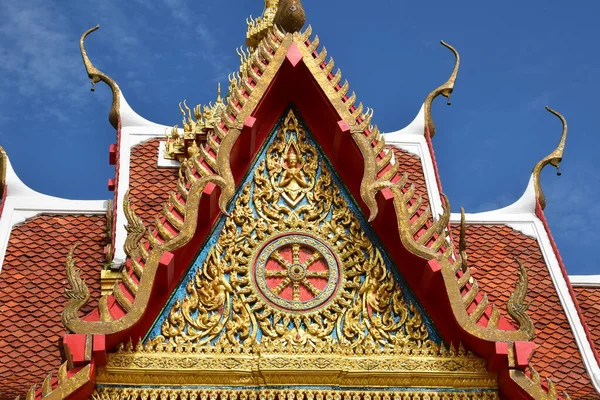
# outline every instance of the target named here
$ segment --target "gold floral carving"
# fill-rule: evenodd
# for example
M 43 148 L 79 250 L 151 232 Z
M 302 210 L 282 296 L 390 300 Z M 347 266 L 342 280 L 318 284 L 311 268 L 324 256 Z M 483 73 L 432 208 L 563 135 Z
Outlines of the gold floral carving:
M 119 87 L 115 81 L 107 75 L 95 67 L 88 56 L 84 44 L 86 37 L 91 33 L 99 29 L 99 24 L 83 33 L 80 39 L 80 49 L 84 64 L 89 77 L 92 81 L 92 91 L 94 91 L 94 85 L 101 81 L 108 85 L 112 93 L 112 103 L 109 115 L 109 120 L 112 126 L 117 130 L 120 117 L 120 97 L 121 93 Z
M 487 372 L 485 360 L 471 355 L 460 346 L 458 350 L 451 347 L 412 349 L 407 347 L 392 349 L 367 350 L 362 354 L 357 354 L 353 350 L 332 345 L 327 349 L 329 353 L 319 353 L 307 348 L 289 346 L 285 347 L 256 345 L 242 348 L 204 347 L 188 344 L 130 344 L 120 347 L 116 353 L 109 355 L 107 367 L 99 369 L 97 383 L 103 385 L 113 384 L 126 385 L 130 384 L 147 385 L 225 385 L 229 386 L 270 385 L 320 385 L 348 387 L 363 386 L 461 388 L 477 388 L 496 389 L 497 383 L 495 375 Z
M 490 391 L 456 392 L 413 390 L 403 391 L 363 390 L 308 389 L 245 389 L 241 390 L 223 389 L 192 389 L 170 388 L 166 389 L 144 388 L 116 388 L 99 388 L 93 395 L 92 400 L 140 399 L 145 400 L 149 399 L 190 400 L 499 400 L 498 392 Z
M 437 97 L 441 95 L 447 98 L 448 104 L 450 106 L 450 96 L 453 91 L 460 65 L 460 55 L 456 49 L 443 41 L 440 41 L 442 45 L 452 51 L 455 57 L 455 65 L 450 77 L 445 83 L 434 90 L 426 97 L 424 104 L 424 109 L 426 124 L 428 128 L 430 137 L 433 138 L 436 132 L 436 130 L 431 111 L 432 103 Z
M 253 345 L 306 347 L 319 351 L 336 346 L 360 351 L 382 347 L 436 348 L 420 315 L 413 304 L 406 303 L 391 271 L 387 270 L 379 249 L 375 248 L 362 229 L 358 220 L 333 182 L 329 172 L 319 160 L 316 148 L 309 142 L 294 113 L 290 111 L 267 151 L 266 158 L 258 164 L 253 180 L 243 188 L 232 214 L 226 221 L 217 243 L 210 251 L 204 264 L 187 286 L 187 296 L 175 303 L 162 327 L 162 334 L 154 343 L 186 343 L 204 346 L 237 347 Z M 304 278 L 293 280 L 292 265 L 278 256 L 277 262 L 289 270 L 267 271 L 282 277 L 278 292 L 265 286 L 248 265 L 260 264 L 259 249 L 283 233 L 295 233 L 290 242 L 296 256 L 304 244 L 320 251 L 313 253 L 311 260 L 326 256 L 329 247 L 337 254 L 328 261 L 329 270 L 314 273 L 316 278 L 338 277 L 340 287 L 333 298 L 319 307 L 320 291 Z M 300 286 L 306 287 L 316 298 L 301 304 L 296 298 Z M 289 301 L 272 299 L 288 285 L 294 289 L 294 299 Z M 294 180 L 303 182 L 294 186 L 303 196 L 290 199 L 289 188 Z M 293 260 L 300 273 L 308 276 L 307 267 Z M 297 313 L 300 306 L 317 310 Z M 339 257 L 340 271 L 335 268 L 335 257 Z M 265 297 L 259 293 L 272 293 Z M 324 243 L 321 249 L 317 243 Z
M 568 130 L 567 122 L 561 114 L 554 110 L 546 106 L 547 111 L 548 111 L 556 116 L 561 120 L 563 127 L 561 138 L 557 147 L 554 151 L 537 163 L 533 170 L 533 180 L 536 196 L 542 209 L 545 209 L 546 205 L 546 199 L 541 186 L 541 172 L 549 163 L 557 169 L 557 174 L 560 175 L 560 171 L 559 167 L 563 157 Z

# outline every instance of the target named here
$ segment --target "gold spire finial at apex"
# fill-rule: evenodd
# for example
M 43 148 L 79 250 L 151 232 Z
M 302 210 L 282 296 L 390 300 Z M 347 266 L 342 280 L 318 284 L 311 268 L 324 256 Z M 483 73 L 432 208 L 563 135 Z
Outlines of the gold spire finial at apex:
M 107 84 L 111 88 L 113 99 L 109 115 L 109 120 L 112 126 L 116 129 L 118 129 L 118 123 L 120 115 L 120 88 L 114 80 L 96 68 L 88 57 L 84 42 L 87 36 L 91 33 L 99 29 L 101 25 L 97 25 L 83 33 L 80 39 L 80 49 L 82 57 L 88 76 L 92 81 L 92 91 L 95 91 L 94 85 L 101 81 Z
M 546 206 L 546 199 L 541 186 L 541 172 L 549 163 L 557 169 L 557 175 L 560 176 L 561 174 L 559 167 L 563 157 L 568 130 L 568 126 L 565 118 L 558 112 L 552 109 L 548 106 L 546 106 L 546 110 L 556 116 L 561 120 L 563 127 L 561 138 L 558 145 L 554 151 L 537 163 L 533 170 L 533 179 L 536 197 L 540 204 L 542 211 Z
M 434 90 L 426 97 L 424 104 L 424 109 L 426 121 L 426 125 L 429 129 L 429 133 L 431 138 L 435 136 L 435 125 L 431 113 L 431 107 L 434 100 L 440 95 L 445 96 L 448 100 L 447 104 L 450 105 L 450 97 L 455 85 L 460 65 L 460 56 L 458 52 L 454 47 L 443 41 L 439 42 L 445 47 L 452 51 L 455 57 L 455 66 L 449 78 L 445 83 Z
M 306 22 L 306 15 L 301 0 L 279 0 L 277 11 L 274 20 L 274 25 L 282 28 L 286 32 L 290 33 L 299 32 Z

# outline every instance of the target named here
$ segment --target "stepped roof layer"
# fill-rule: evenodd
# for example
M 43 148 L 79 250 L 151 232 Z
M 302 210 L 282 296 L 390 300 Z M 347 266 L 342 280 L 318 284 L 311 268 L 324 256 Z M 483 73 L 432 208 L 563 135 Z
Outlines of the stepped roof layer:
M 12 399 L 25 393 L 31 385 L 41 382 L 49 372 L 57 369 L 62 362 L 58 344 L 65 331 L 60 316 L 67 300 L 64 295 L 65 279 L 65 259 L 74 244 L 79 244 L 75 254 L 76 264 L 89 285 L 92 296 L 91 301 L 81 312 L 89 312 L 96 306 L 100 291 L 99 275 L 104 261 L 103 248 L 106 238 L 106 217 L 102 215 L 40 215 L 15 226 L 11 234 L 1 273 L 0 286 L 0 400 Z
M 529 291 L 526 300 L 530 305 L 528 311 L 535 325 L 536 333 L 534 341 L 538 345 L 531 361 L 532 366 L 554 378 L 559 390 L 568 392 L 573 399 L 597 399 L 598 395 L 593 387 L 583 362 L 569 322 L 560 301 L 537 241 L 533 238 L 504 225 L 484 225 L 468 224 L 466 232 L 468 243 L 468 258 L 472 273 L 491 299 L 499 304 L 506 304 L 517 280 L 518 269 L 517 258 L 527 267 L 529 278 Z M 455 241 L 459 236 L 460 225 L 453 225 Z

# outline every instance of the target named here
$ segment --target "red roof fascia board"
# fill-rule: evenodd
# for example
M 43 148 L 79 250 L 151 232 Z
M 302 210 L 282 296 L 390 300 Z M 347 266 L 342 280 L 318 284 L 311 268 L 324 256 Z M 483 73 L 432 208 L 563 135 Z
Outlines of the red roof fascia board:
M 586 336 L 594 355 L 596 361 L 600 366 L 600 358 L 588 326 L 585 322 L 585 318 L 572 285 L 562 258 L 552 234 L 543 210 L 538 199 L 536 202 L 536 215 L 542 222 L 551 243 L 554 252 L 557 259 L 564 279 L 567 285 L 570 295 L 583 326 Z

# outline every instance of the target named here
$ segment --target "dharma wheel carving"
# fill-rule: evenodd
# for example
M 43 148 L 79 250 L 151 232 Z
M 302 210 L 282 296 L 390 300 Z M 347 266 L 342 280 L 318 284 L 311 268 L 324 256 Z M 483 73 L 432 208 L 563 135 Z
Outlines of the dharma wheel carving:
M 281 235 L 267 241 L 257 254 L 252 271 L 253 281 L 259 293 L 272 305 L 286 311 L 292 311 L 303 312 L 315 310 L 328 303 L 338 290 L 342 274 L 340 263 L 333 250 L 321 240 L 306 234 L 295 233 Z

